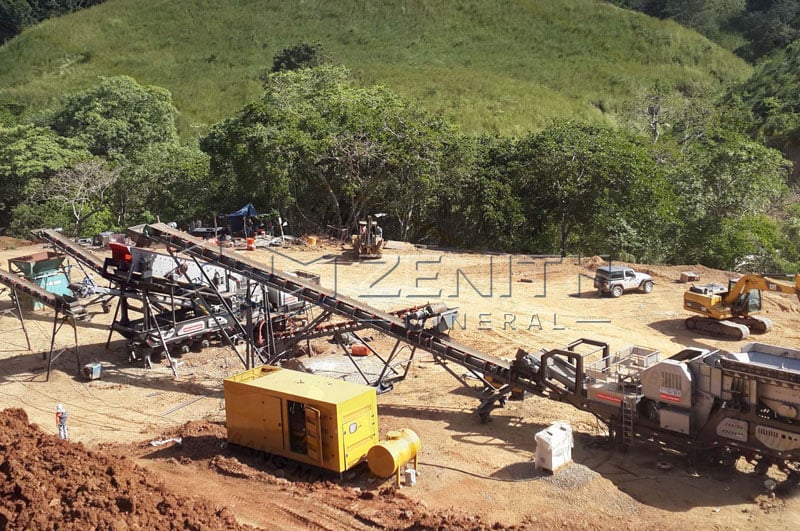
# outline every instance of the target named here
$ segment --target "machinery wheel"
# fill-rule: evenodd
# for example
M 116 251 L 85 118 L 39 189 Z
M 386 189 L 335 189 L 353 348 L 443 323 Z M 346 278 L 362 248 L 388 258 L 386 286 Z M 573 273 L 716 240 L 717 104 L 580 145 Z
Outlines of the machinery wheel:
M 688 330 L 693 330 L 697 327 L 696 326 L 695 320 L 691 317 L 685 320 L 685 325 Z
M 615 298 L 619 298 L 623 293 L 623 287 L 619 285 L 615 285 L 611 290 L 611 296 Z
M 647 293 L 651 293 L 653 289 L 653 282 L 649 281 L 645 281 L 642 287 L 643 292 L 647 294 Z

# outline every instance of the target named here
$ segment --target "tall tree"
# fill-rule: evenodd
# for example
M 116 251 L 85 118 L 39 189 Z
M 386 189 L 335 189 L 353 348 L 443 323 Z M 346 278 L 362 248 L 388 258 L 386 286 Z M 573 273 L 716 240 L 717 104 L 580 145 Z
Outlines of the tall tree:
M 93 159 L 78 163 L 69 168 L 62 169 L 48 182 L 45 201 L 61 205 L 70 212 L 74 225 L 73 234 L 77 237 L 82 236 L 84 226 L 91 217 L 107 208 L 106 197 L 119 175 L 119 168 L 110 168 L 101 160 Z
M 513 173 L 509 168 L 516 152 L 513 139 L 485 136 L 479 139 L 461 139 L 458 146 L 451 151 L 453 162 L 446 165 L 441 184 L 436 191 L 436 199 L 426 216 L 426 220 L 431 226 L 430 232 L 439 243 L 449 246 L 473 249 L 502 250 L 508 251 L 531 248 L 529 235 L 525 229 L 525 220 L 523 204 L 514 186 Z
M 265 94 L 260 100 L 244 108 L 237 116 L 218 125 L 201 141 L 201 148 L 210 155 L 212 177 L 237 183 L 239 192 L 264 208 L 276 208 L 310 223 L 354 226 L 357 219 L 377 207 L 393 209 L 399 226 L 407 234 L 418 209 L 420 184 L 436 175 L 441 166 L 443 138 L 453 134 L 450 126 L 438 117 L 431 116 L 382 87 L 357 87 L 350 82 L 347 70 L 341 67 L 323 66 L 317 68 L 278 72 L 269 76 Z
M 0 126 L 0 227 L 7 227 L 11 220 L 12 209 L 23 201 L 28 194 L 28 188 L 32 180 L 45 181 L 57 171 L 90 156 L 81 143 L 60 137 L 49 129 L 27 125 L 19 125 L 7 128 Z
M 526 209 L 526 216 L 533 241 L 544 247 L 536 250 L 543 253 L 557 250 L 563 254 L 579 252 L 614 253 L 627 252 L 639 258 L 651 257 L 669 225 L 674 199 L 671 187 L 666 182 L 648 149 L 631 136 L 599 126 L 572 123 L 554 125 L 538 134 L 522 139 L 517 146 L 516 160 L 511 167 L 515 175 L 515 186 Z
M 113 197 L 118 215 L 117 223 L 124 226 L 132 222 L 149 222 L 157 220 L 186 222 L 205 217 L 215 211 L 219 212 L 219 202 L 227 198 L 219 185 L 208 178 L 208 156 L 200 151 L 197 146 L 186 146 L 168 145 L 164 146 L 153 146 L 137 155 L 134 160 L 124 166 L 114 187 Z
M 67 97 L 64 106 L 53 118 L 52 128 L 64 136 L 82 140 L 93 154 L 110 159 L 126 159 L 154 144 L 173 144 L 177 142 L 177 131 L 175 125 L 176 110 L 172 103 L 171 94 L 165 88 L 139 85 L 133 78 L 126 76 L 102 78 L 99 85 Z

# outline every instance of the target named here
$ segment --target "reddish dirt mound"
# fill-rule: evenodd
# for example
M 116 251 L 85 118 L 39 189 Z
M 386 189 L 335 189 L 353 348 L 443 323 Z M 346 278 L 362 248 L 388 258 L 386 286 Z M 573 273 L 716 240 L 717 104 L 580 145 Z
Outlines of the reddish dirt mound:
M 587 257 L 582 259 L 582 265 L 587 268 L 593 271 L 602 265 L 606 264 L 606 260 L 599 256 L 595 256 L 591 257 Z
M 109 529 L 137 528 L 146 529 L 250 529 L 238 524 L 226 508 L 218 509 L 200 499 L 191 499 L 173 495 L 158 482 L 153 480 L 148 472 L 128 460 L 88 450 L 81 444 L 70 443 L 44 433 L 35 425 L 31 425 L 25 412 L 20 409 L 8 409 L 0 413 L 0 529 L 88 529 L 92 528 Z
M 0 412 L 0 529 L 223 529 L 253 529 L 237 522 L 232 512 L 224 507 L 227 497 L 243 502 L 254 495 L 259 511 L 273 514 L 275 529 L 315 526 L 316 521 L 328 522 L 327 528 L 367 529 L 375 527 L 387 529 L 516 529 L 488 523 L 481 517 L 453 510 L 431 511 L 388 485 L 372 490 L 344 486 L 328 481 L 305 482 L 288 480 L 254 468 L 233 456 L 224 456 L 224 426 L 203 421 L 189 422 L 171 433 L 183 439 L 163 460 L 177 468 L 179 476 L 193 475 L 196 489 L 190 497 L 176 495 L 166 489 L 153 472 L 136 465 L 129 458 L 135 451 L 124 452 L 124 445 L 106 452 L 87 450 L 83 445 L 60 440 L 31 423 L 22 409 L 8 409 Z M 232 485 L 218 482 L 213 476 L 235 478 L 244 482 L 239 496 Z M 279 492 L 285 495 L 283 501 L 275 496 Z M 151 445 L 138 445 L 139 452 Z M 225 500 L 216 499 L 223 491 Z
M 32 243 L 30 241 L 11 237 L 5 236 L 0 236 L 0 250 L 11 250 L 31 245 Z

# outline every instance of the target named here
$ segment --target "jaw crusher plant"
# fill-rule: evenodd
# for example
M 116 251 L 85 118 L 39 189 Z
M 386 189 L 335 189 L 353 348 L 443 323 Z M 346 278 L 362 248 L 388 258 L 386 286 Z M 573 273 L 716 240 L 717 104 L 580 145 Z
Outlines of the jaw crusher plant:
M 800 460 L 800 351 L 759 343 L 749 343 L 736 353 L 688 349 L 642 372 L 642 396 L 637 405 L 637 412 L 642 421 L 658 425 L 660 429 L 694 438 L 699 450 L 712 450 L 722 457 L 744 457 L 758 460 L 757 468 L 765 471 L 772 464 Z M 798 472 L 790 470 L 794 480 L 800 479 Z
M 637 346 L 610 356 L 606 346 L 599 359 L 582 354 L 577 347 L 591 340 L 579 340 L 567 347 L 536 354 L 520 351 L 512 368 L 516 381 L 535 384 L 541 394 L 573 405 L 594 414 L 608 426 L 617 443 L 649 442 L 686 453 L 691 458 L 708 457 L 717 462 L 732 462 L 741 456 L 756 464 L 756 472 L 765 472 L 773 464 L 786 472 L 792 482 L 800 482 L 800 350 L 758 343 L 745 344 L 737 353 L 689 347 L 660 362 L 658 352 Z
M 145 234 L 201 260 L 211 261 L 257 283 L 297 295 L 300 299 L 335 314 L 362 323 L 397 340 L 428 350 L 438 359 L 464 366 L 485 385 L 477 411 L 483 420 L 508 399 L 521 398 L 527 392 L 568 403 L 594 415 L 608 426 L 611 434 L 620 444 L 651 443 L 685 453 L 691 457 L 710 456 L 720 462 L 743 457 L 756 462 L 756 468 L 764 471 L 775 463 L 797 482 L 800 463 L 800 350 L 753 343 L 735 353 L 693 348 L 685 349 L 661 362 L 659 352 L 636 346 L 611 355 L 608 343 L 582 338 L 564 347 L 530 353 L 520 348 L 514 360 L 500 359 L 465 346 L 436 330 L 414 324 L 318 285 L 277 272 L 251 260 L 216 248 L 161 224 L 145 226 Z

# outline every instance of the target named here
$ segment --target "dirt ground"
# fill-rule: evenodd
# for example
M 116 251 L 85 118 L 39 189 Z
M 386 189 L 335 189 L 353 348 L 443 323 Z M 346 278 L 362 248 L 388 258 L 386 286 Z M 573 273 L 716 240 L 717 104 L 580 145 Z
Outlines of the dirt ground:
M 150 369 L 128 363 L 122 338 L 107 332 L 112 315 L 90 307 L 94 318 L 78 325 L 80 363 L 101 362 L 102 378 L 87 382 L 78 373 L 78 362 L 71 350 L 61 354 L 47 383 L 42 353 L 49 349 L 53 320 L 50 310 L 26 313 L 25 320 L 33 348 L 29 351 L 19 321 L 7 311 L 0 320 L 0 450 L 0 471 L 6 478 L 0 499 L 0 528 L 81 527 L 81 523 L 108 528 L 130 527 L 220 529 L 241 525 L 267 529 L 447 529 L 451 528 L 596 529 L 788 529 L 800 527 L 800 501 L 794 492 L 770 493 L 748 463 L 739 461 L 735 468 L 689 467 L 683 457 L 639 445 L 623 455 L 605 444 L 605 430 L 594 418 L 567 405 L 533 396 L 494 411 L 490 423 L 482 425 L 474 411 L 479 384 L 466 378 L 466 386 L 454 378 L 467 372 L 457 365 L 440 366 L 428 353 L 417 352 L 406 380 L 378 397 L 381 433 L 407 426 L 420 434 L 423 447 L 417 486 L 396 488 L 392 481 L 372 478 L 365 466 L 332 478 L 285 461 L 227 446 L 225 439 L 222 379 L 244 368 L 232 350 L 218 346 L 181 356 L 176 379 L 165 362 Z M 558 347 L 582 337 L 608 342 L 614 351 L 634 344 L 653 348 L 668 356 L 687 346 L 735 349 L 739 343 L 691 335 L 683 326 L 681 271 L 698 271 L 702 282 L 724 282 L 735 275 L 698 266 L 639 266 L 657 279 L 652 294 L 629 293 L 618 299 L 599 297 L 591 289 L 592 272 L 603 261 L 597 257 L 560 259 L 441 251 L 392 242 L 381 261 L 354 262 L 340 245 L 319 239 L 318 246 L 248 252 L 248 256 L 281 270 L 303 269 L 317 273 L 325 286 L 385 310 L 441 301 L 460 310 L 453 336 L 457 341 L 499 358 L 512 358 L 520 347 L 530 350 Z M 569 421 L 575 431 L 574 464 L 554 476 L 534 470 L 535 433 L 556 421 Z M 775 293 L 766 293 L 764 314 L 776 323 L 771 333 L 753 340 L 799 348 L 797 299 Z M 309 367 L 335 367 L 341 377 L 357 374 L 336 346 L 321 338 L 297 363 Z M 70 443 L 58 441 L 54 418 L 55 404 L 61 402 L 70 413 Z M 0 250 L 0 262 L 39 250 L 41 246 Z M 56 335 L 57 348 L 71 347 L 73 330 L 66 325 Z M 394 342 L 366 331 L 377 351 L 388 353 Z M 111 484 L 108 467 L 113 466 L 126 489 Z M 1 295 L 0 309 L 11 309 L 7 294 Z M 672 465 L 667 471 L 655 465 L 663 461 Z M 81 276 L 73 267 L 73 281 Z

